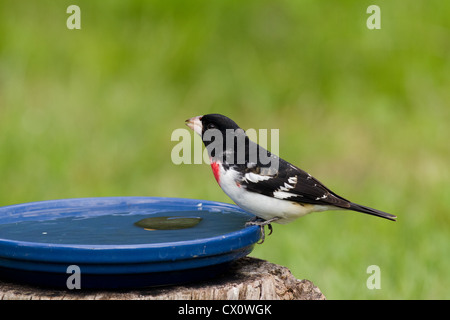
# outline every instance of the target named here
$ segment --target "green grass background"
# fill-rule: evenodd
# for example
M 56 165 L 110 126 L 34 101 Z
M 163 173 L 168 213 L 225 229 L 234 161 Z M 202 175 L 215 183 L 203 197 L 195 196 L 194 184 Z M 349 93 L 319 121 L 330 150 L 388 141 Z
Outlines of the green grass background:
M 170 140 L 172 130 L 184 127 L 184 120 L 193 116 L 215 112 L 228 115 L 244 128 L 280 128 L 280 156 L 311 173 L 337 193 L 354 201 L 399 215 L 397 223 L 353 212 L 329 212 L 312 214 L 287 225 L 275 225 L 273 234 L 251 254 L 288 267 L 296 277 L 310 279 L 331 299 L 450 299 L 450 177 L 449 166 L 450 108 L 450 2 L 437 0 L 407 2 L 398 0 L 384 1 L 281 0 L 213 1 L 22 1 L 0 0 L 0 205 L 61 198 L 116 196 L 155 196 L 182 197 L 231 202 L 217 185 L 207 165 L 173 165 L 170 155 L 175 143 Z M 68 30 L 66 9 L 72 3 L 81 7 L 81 30 Z M 381 7 L 381 30 L 368 30 L 366 9 L 372 3 Z M 381 268 L 381 290 L 368 290 L 366 268 L 374 264 Z

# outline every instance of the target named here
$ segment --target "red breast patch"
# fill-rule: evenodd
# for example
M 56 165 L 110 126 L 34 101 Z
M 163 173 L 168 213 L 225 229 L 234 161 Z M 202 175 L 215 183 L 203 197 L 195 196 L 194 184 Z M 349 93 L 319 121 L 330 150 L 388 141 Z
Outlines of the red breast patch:
M 212 162 L 211 160 L 211 167 L 215 178 L 218 183 L 220 184 L 220 174 L 219 169 L 220 171 L 220 165 L 216 162 Z

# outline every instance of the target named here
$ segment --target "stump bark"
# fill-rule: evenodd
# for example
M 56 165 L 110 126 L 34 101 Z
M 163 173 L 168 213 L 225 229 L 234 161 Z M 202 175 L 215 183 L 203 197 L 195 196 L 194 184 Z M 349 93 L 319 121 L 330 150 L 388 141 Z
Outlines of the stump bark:
M 229 270 L 221 276 L 211 280 L 196 283 L 173 286 L 127 290 L 61 290 L 37 287 L 4 281 L 0 281 L 0 300 L 23 299 L 51 299 L 74 300 L 78 299 L 93 300 L 137 299 L 144 300 L 252 300 L 292 300 L 296 299 L 305 300 L 324 300 L 326 296 L 309 280 L 297 280 L 286 267 L 270 263 L 266 261 L 250 257 L 246 257 L 238 260 L 231 265 Z

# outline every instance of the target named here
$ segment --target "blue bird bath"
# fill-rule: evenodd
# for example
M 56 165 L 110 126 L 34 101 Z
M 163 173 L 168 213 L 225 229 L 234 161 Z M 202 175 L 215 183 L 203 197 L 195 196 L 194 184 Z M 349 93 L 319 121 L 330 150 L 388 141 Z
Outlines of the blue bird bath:
M 112 197 L 53 200 L 0 207 L 0 278 L 38 285 L 65 287 L 72 272 L 69 266 L 76 265 L 80 271 L 79 276 L 81 288 L 133 288 L 177 284 L 208 279 L 216 276 L 226 270 L 230 262 L 250 253 L 260 238 L 260 231 L 258 226 L 244 227 L 253 216 L 234 205 L 202 200 L 174 198 L 136 197 Z M 191 226 L 174 229 L 144 228 L 135 223 L 144 219 L 160 221 L 177 219 L 196 222 Z

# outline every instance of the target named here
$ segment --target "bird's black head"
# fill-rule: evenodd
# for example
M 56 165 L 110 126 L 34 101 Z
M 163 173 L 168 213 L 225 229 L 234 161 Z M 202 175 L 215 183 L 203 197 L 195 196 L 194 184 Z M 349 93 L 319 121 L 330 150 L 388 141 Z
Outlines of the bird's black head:
M 262 167 L 269 168 L 274 168 L 278 171 L 278 157 L 272 156 L 270 152 L 251 141 L 243 130 L 232 120 L 227 117 L 220 114 L 206 114 L 208 115 L 198 116 L 186 120 L 186 125 L 200 135 L 207 150 L 210 157 L 220 161 L 225 165 L 242 165 L 246 168 L 249 163 L 257 164 Z
M 227 151 L 236 151 L 239 144 L 244 146 L 248 145 L 248 139 L 243 130 L 231 119 L 221 114 L 208 114 L 206 115 L 194 117 L 186 120 L 186 125 L 200 135 L 210 155 L 214 157 L 220 156 Z
M 189 127 L 202 137 L 206 131 L 214 129 L 220 131 L 224 136 L 228 128 L 231 133 L 231 130 L 236 130 L 240 128 L 234 121 L 227 117 L 223 115 L 219 114 L 206 114 L 208 115 L 199 116 L 191 118 L 186 121 L 186 125 Z
M 234 121 L 227 117 L 223 115 L 219 114 L 207 114 L 209 115 L 204 115 L 201 119 L 201 120 L 203 127 L 203 133 L 207 130 L 212 129 L 216 129 L 224 133 L 226 132 L 226 129 L 235 130 L 240 129 L 240 128 Z
M 234 121 L 227 117 L 223 115 L 219 114 L 206 114 L 208 115 L 199 116 L 191 118 L 186 121 L 187 126 L 194 130 L 198 134 L 202 137 L 205 131 L 211 129 L 215 129 L 221 131 L 224 135 L 227 129 L 231 129 L 235 130 L 240 128 Z

